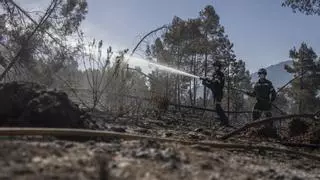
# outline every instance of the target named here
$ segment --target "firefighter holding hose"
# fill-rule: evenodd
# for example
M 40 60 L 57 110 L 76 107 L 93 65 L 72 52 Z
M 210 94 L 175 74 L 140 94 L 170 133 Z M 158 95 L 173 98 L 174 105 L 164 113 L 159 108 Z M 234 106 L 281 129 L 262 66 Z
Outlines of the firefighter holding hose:
M 227 126 L 229 125 L 228 118 L 225 114 L 225 113 L 221 106 L 221 102 L 223 97 L 223 90 L 225 83 L 225 78 L 223 73 L 221 70 L 221 63 L 217 61 L 216 60 L 213 64 L 214 70 L 215 70 L 213 74 L 211 79 L 206 77 L 200 77 L 201 81 L 202 79 L 202 84 L 210 89 L 212 92 L 214 100 L 216 111 L 218 115 L 221 122 L 221 125 L 225 125 Z
M 260 118 L 263 112 L 264 112 L 266 117 L 272 117 L 271 108 L 272 110 L 272 102 L 275 100 L 276 96 L 276 92 L 272 84 L 272 82 L 266 79 L 267 73 L 266 69 L 262 68 L 258 70 L 258 72 L 259 80 L 255 83 L 253 92 L 248 93 L 249 96 L 252 96 L 256 98 L 256 102 L 253 108 L 252 114 L 252 118 L 254 121 Z M 269 125 L 269 126 L 273 127 L 273 125 L 272 121 Z

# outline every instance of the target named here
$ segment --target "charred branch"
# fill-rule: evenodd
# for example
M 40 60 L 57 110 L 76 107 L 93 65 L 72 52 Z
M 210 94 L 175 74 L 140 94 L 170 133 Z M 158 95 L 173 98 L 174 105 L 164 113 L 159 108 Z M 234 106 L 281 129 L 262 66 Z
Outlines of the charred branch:
M 315 120 L 315 115 L 313 114 L 295 114 L 291 115 L 283 116 L 269 118 L 263 119 L 259 121 L 255 121 L 247 124 L 242 127 L 235 130 L 230 133 L 223 136 L 219 139 L 223 139 L 224 140 L 229 138 L 247 129 L 252 127 L 259 126 L 268 122 L 283 120 L 287 119 L 296 118 L 307 118 Z

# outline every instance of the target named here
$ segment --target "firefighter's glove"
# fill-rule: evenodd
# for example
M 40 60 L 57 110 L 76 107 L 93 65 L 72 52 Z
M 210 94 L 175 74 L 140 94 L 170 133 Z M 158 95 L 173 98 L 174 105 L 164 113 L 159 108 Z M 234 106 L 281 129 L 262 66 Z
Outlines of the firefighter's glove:
M 208 80 L 208 78 L 204 76 L 199 77 L 200 79 L 200 80 L 204 81 Z

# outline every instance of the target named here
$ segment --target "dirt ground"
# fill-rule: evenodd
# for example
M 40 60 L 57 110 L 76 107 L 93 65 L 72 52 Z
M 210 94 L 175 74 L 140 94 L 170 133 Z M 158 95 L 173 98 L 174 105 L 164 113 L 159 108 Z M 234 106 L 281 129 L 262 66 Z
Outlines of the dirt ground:
M 185 146 L 177 144 L 167 143 L 160 143 L 145 140 L 129 141 L 98 142 L 90 141 L 83 143 L 53 140 L 54 141 L 43 140 L 39 141 L 35 140 L 2 140 L 0 146 L 0 179 L 33 180 L 48 179 L 77 179 L 81 180 L 92 179 L 110 179 L 118 180 L 141 179 L 145 180 L 190 179 L 204 180 L 225 179 L 270 179 L 285 180 L 320 179 L 320 163 L 312 160 L 285 154 L 268 152 L 262 152 L 215 149 L 197 146 Z
M 277 152 L 247 149 L 243 150 L 220 149 L 197 145 L 184 145 L 177 143 L 163 143 L 147 140 L 138 140 L 102 139 L 92 138 L 81 142 L 63 140 L 52 137 L 0 137 L 0 180 L 65 180 L 69 179 L 90 180 L 166 180 L 170 179 L 193 180 L 214 180 L 218 179 L 245 180 L 265 179 L 286 180 L 320 179 L 320 161 L 313 159 Z M 217 137 L 232 131 L 232 127 L 224 128 L 220 127 L 218 122 L 202 118 L 201 113 L 180 114 L 170 110 L 160 118 L 153 116 L 151 112 L 136 116 L 130 113 L 119 116 L 111 113 L 97 112 L 83 115 L 78 120 L 86 129 L 105 130 L 126 133 L 193 141 L 217 141 Z M 41 104 L 46 111 L 39 111 L 36 115 L 50 116 L 57 112 L 65 111 L 69 107 L 69 114 L 78 115 L 84 111 L 78 111 L 75 105 L 69 102 L 65 96 L 54 92 L 48 94 L 47 92 L 35 94 L 37 102 L 43 100 L 50 102 Z M 248 131 L 223 142 L 239 144 L 240 143 L 278 147 L 285 148 L 271 139 L 260 138 L 253 135 Z M 25 103 L 18 102 L 15 111 L 3 111 L 1 118 L 13 118 L 11 113 L 21 109 Z M 300 149 L 296 150 L 319 155 L 319 149 Z M 63 118 L 67 117 L 68 113 L 62 113 L 60 117 L 60 124 L 65 124 Z M 49 122 L 35 122 L 40 126 Z M 51 111 L 48 105 L 52 105 L 55 111 Z M 52 119 L 49 123 L 56 125 Z M 8 119 L 5 123 L 12 123 Z M 42 121 L 47 118 L 38 118 Z M 6 103 L 2 103 L 4 108 Z M 241 126 L 233 123 L 237 127 Z
M 91 140 L 84 142 L 77 142 L 58 140 L 54 138 L 32 137 L 3 137 L 0 144 L 0 180 L 10 179 L 23 180 L 77 179 L 82 180 L 96 179 L 127 180 L 131 179 L 154 180 L 180 179 L 187 180 L 204 180 L 227 179 L 244 180 L 255 179 L 294 180 L 311 179 L 320 179 L 320 162 L 294 155 L 264 151 L 214 149 L 209 147 L 196 145 L 188 146 L 175 143 L 161 143 L 153 141 L 139 140 L 127 141 L 112 139 L 103 142 Z M 216 126 L 214 133 L 204 124 L 195 126 L 193 121 L 188 120 L 175 124 L 170 121 L 169 115 L 160 120 L 145 118 L 138 122 L 127 117 L 112 119 L 108 115 L 100 116 L 92 119 L 88 122 L 92 129 L 104 129 L 112 131 L 139 134 L 188 140 L 211 140 L 219 131 Z M 239 138 L 228 140 L 235 143 L 244 142 L 250 142 L 254 144 L 266 144 L 262 142 Z M 280 146 L 269 142 L 269 146 Z M 307 150 L 316 155 L 317 151 Z

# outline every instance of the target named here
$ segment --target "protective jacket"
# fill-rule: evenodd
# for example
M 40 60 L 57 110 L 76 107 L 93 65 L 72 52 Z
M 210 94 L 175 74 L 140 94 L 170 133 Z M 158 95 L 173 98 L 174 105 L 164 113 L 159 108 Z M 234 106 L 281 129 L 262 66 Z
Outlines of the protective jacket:
M 271 108 L 271 103 L 275 100 L 276 96 L 276 93 L 271 81 L 270 81 L 266 79 L 259 79 L 254 86 L 254 91 L 250 94 L 252 94 L 252 96 L 256 97 L 257 102 L 258 106 L 257 109 L 262 110 L 270 110 Z
M 223 90 L 225 83 L 225 78 L 223 72 L 219 71 L 216 71 L 213 75 L 211 80 L 207 79 L 203 80 L 202 83 L 204 85 L 209 88 L 212 92 L 215 100 L 219 102 L 221 102 L 223 95 Z

